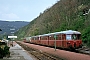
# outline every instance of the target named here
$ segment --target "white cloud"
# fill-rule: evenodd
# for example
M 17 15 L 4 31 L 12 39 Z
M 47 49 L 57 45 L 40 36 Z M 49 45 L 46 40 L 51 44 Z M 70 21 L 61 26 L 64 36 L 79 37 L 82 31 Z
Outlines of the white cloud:
M 2 14 L 2 18 L 8 20 L 15 20 L 20 18 L 15 14 L 13 13 L 8 13 L 10 14 Z

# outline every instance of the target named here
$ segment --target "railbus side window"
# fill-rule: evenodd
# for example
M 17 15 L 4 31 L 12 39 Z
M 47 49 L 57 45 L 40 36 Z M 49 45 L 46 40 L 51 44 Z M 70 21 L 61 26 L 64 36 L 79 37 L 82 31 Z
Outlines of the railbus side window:
M 66 40 L 66 35 L 62 34 L 61 36 L 61 40 Z
M 40 41 L 40 36 L 39 39 Z
M 44 37 L 42 35 L 41 40 L 44 40 Z
M 53 34 L 51 39 L 54 40 L 54 36 Z
M 54 36 L 52 35 L 50 35 L 49 38 L 49 40 L 54 40 Z
M 32 36 L 31 39 L 32 40 L 33 40 Z
M 47 40 L 47 36 L 46 37 L 45 35 L 44 40 Z
M 34 39 L 35 41 L 35 36 Z
M 42 40 L 43 40 L 42 36 L 41 39 Z
M 55 35 L 54 38 L 54 39 L 59 40 L 59 35 Z
M 58 38 L 60 37 L 56 35 L 56 40 L 60 40 Z
M 45 36 L 45 40 L 48 40 L 48 36 Z
M 62 40 L 62 35 L 60 34 L 58 35 L 57 36 L 57 40 Z
M 60 36 L 60 40 L 62 40 L 62 33 Z
M 46 39 L 48 40 L 49 39 L 48 35 Z
M 36 40 L 38 40 L 38 37 L 36 37 Z
M 49 40 L 51 40 L 51 36 L 49 36 Z

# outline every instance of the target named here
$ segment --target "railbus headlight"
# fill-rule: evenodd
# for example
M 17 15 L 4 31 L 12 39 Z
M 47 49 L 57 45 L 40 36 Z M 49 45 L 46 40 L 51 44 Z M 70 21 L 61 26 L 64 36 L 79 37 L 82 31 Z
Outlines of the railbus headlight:
M 67 42 L 67 44 L 70 44 L 70 42 Z

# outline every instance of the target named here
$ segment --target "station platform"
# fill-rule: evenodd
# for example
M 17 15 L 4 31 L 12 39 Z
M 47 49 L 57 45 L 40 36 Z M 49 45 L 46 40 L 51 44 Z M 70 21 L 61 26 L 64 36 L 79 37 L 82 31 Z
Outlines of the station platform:
M 10 46 L 10 57 L 3 57 L 3 59 L 0 59 L 1 60 L 36 60 L 35 57 L 34 57 L 31 55 L 19 45 L 15 42 L 13 42 L 13 46 L 8 45 Z

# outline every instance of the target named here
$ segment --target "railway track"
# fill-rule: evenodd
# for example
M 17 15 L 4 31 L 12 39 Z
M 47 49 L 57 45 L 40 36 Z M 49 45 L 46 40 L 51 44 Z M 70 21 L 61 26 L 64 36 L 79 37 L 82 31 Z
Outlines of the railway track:
M 62 60 L 64 59 L 58 58 L 56 57 L 48 54 L 44 52 L 42 53 L 43 52 L 32 51 L 34 52 L 29 52 L 37 58 L 39 59 L 37 60 Z
M 90 55 L 90 48 L 86 47 L 87 46 L 82 46 L 82 48 L 75 49 L 75 50 L 71 52 L 74 52 L 84 54 Z M 29 52 L 31 50 L 30 48 Z M 69 49 L 68 51 L 70 51 Z M 25 48 L 25 47 L 24 46 L 24 48 Z
M 61 58 L 60 57 L 52 55 L 53 54 L 49 54 L 45 52 L 35 49 L 32 48 L 27 46 L 20 43 L 17 43 L 20 45 L 27 51 L 35 57 L 38 59 L 36 60 L 66 60 Z M 77 50 L 72 52 L 74 52 L 83 54 L 90 55 L 90 48 L 85 47 L 83 46 L 82 48 L 76 49 Z
M 43 52 L 39 50 L 34 49 L 22 44 L 17 42 L 20 46 L 21 46 L 27 51 L 31 54 L 35 56 L 37 59 L 38 60 L 65 60 L 61 58 L 60 57 L 49 54 L 45 52 Z
M 84 46 L 81 48 L 75 50 L 79 53 L 90 55 L 90 48 L 89 48 L 85 46 Z

